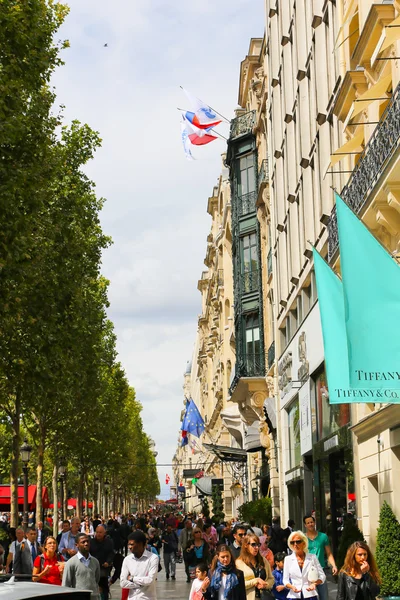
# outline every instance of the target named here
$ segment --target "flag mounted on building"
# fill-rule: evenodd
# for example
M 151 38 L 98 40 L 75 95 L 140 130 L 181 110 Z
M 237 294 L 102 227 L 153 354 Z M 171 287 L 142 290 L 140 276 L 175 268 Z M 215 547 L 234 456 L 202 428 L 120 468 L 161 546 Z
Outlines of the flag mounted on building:
M 221 123 L 223 119 L 208 105 L 183 88 L 182 88 L 191 105 L 192 111 L 185 111 L 185 118 L 195 126 L 201 129 L 204 128 L 215 127 Z
M 200 129 L 192 124 L 184 117 L 184 125 L 186 132 L 187 137 L 191 144 L 196 146 L 200 146 L 205 145 L 219 138 L 212 133 L 212 129 L 209 128 L 205 129 Z M 184 133 L 181 137 L 183 138 Z
M 361 402 L 400 403 L 400 391 L 391 390 L 386 393 L 372 388 L 367 384 L 361 389 L 354 388 L 350 385 L 349 376 L 349 365 L 348 344 L 345 320 L 345 307 L 343 289 L 343 284 L 339 278 L 315 249 L 313 249 L 315 271 L 324 348 L 328 386 L 329 400 L 330 404 Z
M 400 336 L 398 330 L 400 319 L 400 266 L 341 198 L 336 194 L 336 206 L 338 226 L 341 268 L 343 285 L 349 368 L 349 381 L 351 387 L 361 389 L 366 387 L 378 390 L 400 390 Z
M 204 431 L 205 427 L 204 421 L 196 405 L 191 398 L 187 403 L 186 411 L 183 419 L 181 429 L 199 438 Z

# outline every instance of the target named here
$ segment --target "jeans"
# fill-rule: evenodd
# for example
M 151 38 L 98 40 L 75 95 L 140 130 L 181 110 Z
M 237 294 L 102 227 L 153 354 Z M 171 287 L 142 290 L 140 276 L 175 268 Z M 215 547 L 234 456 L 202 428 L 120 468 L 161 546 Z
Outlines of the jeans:
M 319 585 L 317 585 L 317 589 L 319 597 L 319 600 L 329 600 L 328 591 L 328 586 L 326 580 L 325 582 Z
M 164 551 L 164 564 L 167 578 L 170 575 L 174 577 L 175 577 L 176 567 L 176 561 L 175 552 L 169 553 L 165 553 Z

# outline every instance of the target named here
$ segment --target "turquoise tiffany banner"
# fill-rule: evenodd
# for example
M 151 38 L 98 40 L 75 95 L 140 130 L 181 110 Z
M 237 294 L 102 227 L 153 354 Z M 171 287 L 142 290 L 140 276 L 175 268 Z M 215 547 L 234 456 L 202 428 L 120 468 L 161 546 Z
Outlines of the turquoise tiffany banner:
M 363 388 L 350 387 L 349 376 L 349 364 L 348 343 L 345 319 L 345 310 L 343 285 L 341 281 L 317 251 L 313 249 L 315 270 L 321 319 L 328 386 L 329 400 L 331 404 L 358 402 L 400 403 L 400 390 L 392 389 L 375 389 L 366 382 Z

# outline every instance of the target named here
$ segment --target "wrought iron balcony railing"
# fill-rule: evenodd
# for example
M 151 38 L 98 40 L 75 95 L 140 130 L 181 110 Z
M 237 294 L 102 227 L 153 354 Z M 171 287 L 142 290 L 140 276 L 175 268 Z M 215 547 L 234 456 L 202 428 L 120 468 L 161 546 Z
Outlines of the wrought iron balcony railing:
M 256 211 L 256 205 L 257 195 L 256 190 L 243 195 L 236 197 L 237 212 L 239 217 L 244 216 L 251 213 Z
M 270 369 L 272 366 L 275 360 L 275 341 L 273 341 L 268 350 L 268 368 Z
M 255 115 L 257 111 L 253 110 L 237 117 L 231 121 L 230 134 L 230 139 L 234 139 L 247 134 L 251 133 L 255 124 Z
M 239 359 L 236 372 L 239 377 L 246 377 L 265 376 L 265 358 L 264 354 L 253 353 L 245 356 Z
M 268 159 L 262 159 L 258 174 L 258 184 L 259 188 L 260 188 L 262 184 L 267 182 L 269 177 L 268 163 Z
M 268 277 L 272 274 L 273 270 L 272 255 L 272 249 L 270 249 L 268 253 L 267 260 L 267 267 Z
M 259 270 L 254 270 L 252 271 L 243 273 L 240 275 L 241 281 L 241 293 L 247 293 L 259 290 Z
M 400 83 L 394 92 L 388 105 L 365 148 L 348 182 L 341 192 L 341 196 L 350 207 L 357 213 L 361 211 L 367 200 L 369 194 L 381 175 L 386 165 L 398 147 L 400 138 Z M 329 237 L 328 260 L 332 258 L 338 248 L 338 235 L 336 209 L 332 211 L 328 227 Z

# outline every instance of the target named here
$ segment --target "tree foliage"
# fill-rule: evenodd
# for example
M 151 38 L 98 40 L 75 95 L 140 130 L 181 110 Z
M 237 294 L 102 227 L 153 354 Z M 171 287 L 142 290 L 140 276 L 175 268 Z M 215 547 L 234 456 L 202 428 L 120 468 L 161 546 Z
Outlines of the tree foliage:
M 266 497 L 256 500 L 247 502 L 241 505 L 238 510 L 238 513 L 241 521 L 247 523 L 254 519 L 259 527 L 264 524 L 270 524 L 272 519 L 272 502 L 270 497 Z
M 380 591 L 382 596 L 400 596 L 400 556 L 399 552 L 400 544 L 400 524 L 389 504 L 385 500 L 380 511 L 379 525 L 377 533 L 376 559 L 382 580 L 381 590 Z
M 225 517 L 225 513 L 223 511 L 223 487 L 219 485 L 212 485 L 212 494 L 213 514 L 212 519 L 215 524 L 219 524 L 223 521 Z
M 51 0 L 0 0 L 0 207 L 2 214 L 0 234 L 0 438 L 12 437 L 12 448 L 3 443 L 0 458 L 1 474 L 10 469 L 12 489 L 12 519 L 15 526 L 17 511 L 17 482 L 20 471 L 19 454 L 22 432 L 32 442 L 38 488 L 51 484 L 53 469 L 63 455 L 68 461 L 69 478 L 81 496 L 96 474 L 108 474 L 115 489 L 143 498 L 155 496 L 159 490 L 154 458 L 140 416 L 141 408 L 121 366 L 117 361 L 116 340 L 112 324 L 107 318 L 107 282 L 101 274 L 101 255 L 111 242 L 102 230 L 99 216 L 103 203 L 83 170 L 101 143 L 99 134 L 86 125 L 74 120 L 70 126 L 62 126 L 62 112 L 52 113 L 56 95 L 49 85 L 52 74 L 62 63 L 60 52 L 69 42 L 54 43 L 56 33 L 68 13 L 66 6 Z M 41 501 L 38 494 L 38 520 L 40 516 Z

